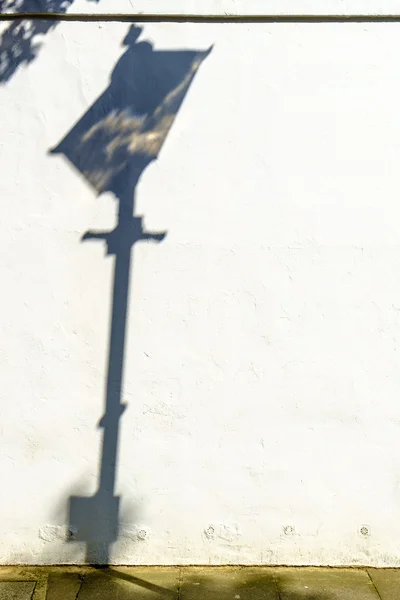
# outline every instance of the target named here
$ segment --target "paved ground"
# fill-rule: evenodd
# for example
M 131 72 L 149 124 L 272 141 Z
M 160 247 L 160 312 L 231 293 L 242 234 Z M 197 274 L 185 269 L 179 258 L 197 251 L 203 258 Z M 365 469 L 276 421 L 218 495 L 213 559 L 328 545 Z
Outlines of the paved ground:
M 185 600 L 400 600 L 400 570 L 390 569 L 343 569 L 311 568 L 199 567 L 195 568 L 189 567 L 144 568 L 112 567 L 105 569 L 70 567 L 0 567 L 0 600 L 150 600 L 159 598 Z

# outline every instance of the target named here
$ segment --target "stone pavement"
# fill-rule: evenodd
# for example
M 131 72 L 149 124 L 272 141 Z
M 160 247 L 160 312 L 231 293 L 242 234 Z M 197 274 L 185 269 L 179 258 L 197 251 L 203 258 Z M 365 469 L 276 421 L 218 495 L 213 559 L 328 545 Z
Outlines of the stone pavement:
M 400 600 L 400 570 L 393 569 L 339 568 L 205 567 L 111 567 L 105 569 L 97 569 L 86 567 L 0 567 L 0 600 L 150 600 L 159 598 L 183 600 Z

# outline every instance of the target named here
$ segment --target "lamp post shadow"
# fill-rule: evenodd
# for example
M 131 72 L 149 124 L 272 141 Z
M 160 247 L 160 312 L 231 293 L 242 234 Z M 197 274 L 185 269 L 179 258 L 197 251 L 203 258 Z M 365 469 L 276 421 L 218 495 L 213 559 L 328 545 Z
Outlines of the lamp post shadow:
M 109 565 L 112 545 L 119 536 L 120 497 L 115 495 L 115 488 L 120 420 L 125 408 L 122 399 L 122 391 L 132 249 L 138 241 L 160 242 L 165 238 L 166 232 L 148 232 L 143 225 L 142 217 L 135 214 L 135 191 L 139 180 L 146 167 L 156 159 L 197 70 L 210 51 L 155 51 L 150 43 L 137 41 L 142 30 L 133 24 L 124 40 L 127 49 L 113 71 L 110 84 L 107 89 L 51 153 L 61 153 L 69 160 L 98 193 L 112 192 L 118 203 L 118 218 L 116 227 L 110 232 L 87 231 L 81 239 L 105 241 L 107 254 L 115 256 L 108 362 L 105 395 L 105 411 L 99 425 L 103 430 L 103 434 L 97 492 L 92 497 L 72 496 L 69 500 L 69 524 L 72 540 L 86 542 L 86 564 Z

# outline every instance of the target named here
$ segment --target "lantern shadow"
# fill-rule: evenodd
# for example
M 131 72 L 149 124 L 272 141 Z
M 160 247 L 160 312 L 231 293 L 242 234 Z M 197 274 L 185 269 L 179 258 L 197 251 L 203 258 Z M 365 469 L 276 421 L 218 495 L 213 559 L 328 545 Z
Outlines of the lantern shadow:
M 109 565 L 111 545 L 119 538 L 120 498 L 115 495 L 115 487 L 120 419 L 125 408 L 122 392 L 127 317 L 129 302 L 129 285 L 133 246 L 140 241 L 162 242 L 166 232 L 149 232 L 144 228 L 142 217 L 135 215 L 135 190 L 141 175 L 147 166 L 156 159 L 197 70 L 210 51 L 155 51 L 149 42 L 137 42 L 142 29 L 132 24 L 123 42 L 127 48 L 113 71 L 109 87 L 51 153 L 64 155 L 98 194 L 111 191 L 118 203 L 118 218 L 116 227 L 110 232 L 88 231 L 81 240 L 99 240 L 105 242 L 107 254 L 115 257 L 108 364 L 105 395 L 105 412 L 99 424 L 103 431 L 98 487 L 94 497 L 72 496 L 69 501 L 69 515 L 71 540 L 86 542 L 86 564 Z

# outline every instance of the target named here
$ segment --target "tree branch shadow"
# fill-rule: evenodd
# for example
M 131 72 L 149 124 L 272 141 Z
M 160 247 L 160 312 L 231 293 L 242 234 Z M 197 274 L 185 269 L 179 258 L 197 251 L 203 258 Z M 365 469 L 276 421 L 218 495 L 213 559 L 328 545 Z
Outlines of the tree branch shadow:
M 66 13 L 75 0 L 6 0 L 0 9 L 0 14 L 6 12 L 15 12 L 15 19 L 11 20 L 8 26 L 0 37 L 0 84 L 5 84 L 10 80 L 20 67 L 30 64 L 37 56 L 42 45 L 40 39 L 56 27 L 59 22 L 56 15 L 62 15 Z M 18 14 L 38 12 L 38 17 L 19 17 Z M 54 18 L 41 19 L 39 13 L 54 14 Z M 86 0 L 91 2 L 100 0 Z

